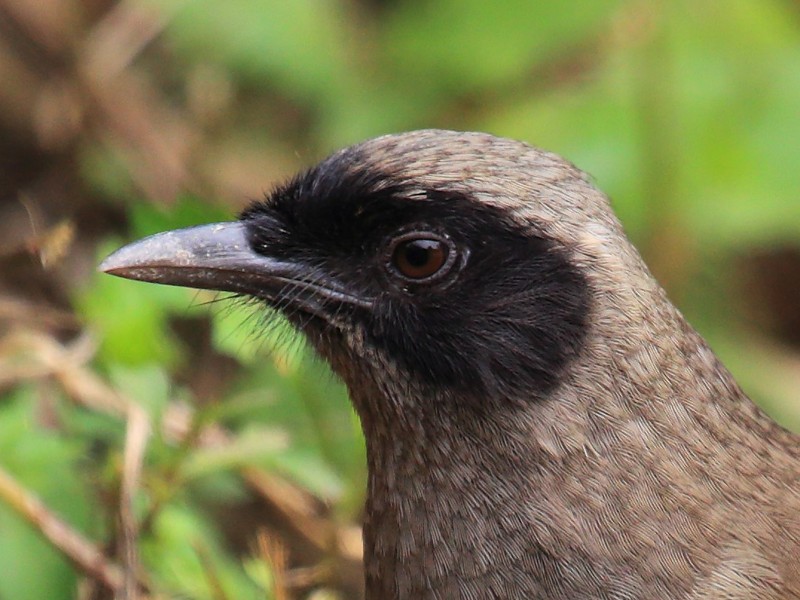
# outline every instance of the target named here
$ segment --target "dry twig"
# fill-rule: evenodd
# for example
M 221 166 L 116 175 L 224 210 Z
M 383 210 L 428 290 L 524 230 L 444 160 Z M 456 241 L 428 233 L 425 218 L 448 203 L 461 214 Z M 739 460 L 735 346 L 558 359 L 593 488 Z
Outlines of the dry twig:
M 83 573 L 117 593 L 123 588 L 124 578 L 120 567 L 107 559 L 97 546 L 50 511 L 40 500 L 21 485 L 7 472 L 0 467 L 0 498 L 40 532 L 52 544 L 60 551 Z
M 138 587 L 137 575 L 139 571 L 138 546 L 139 525 L 134 512 L 134 498 L 139 487 L 145 450 L 150 431 L 149 419 L 145 411 L 136 404 L 129 404 L 119 509 L 121 530 L 121 557 L 123 562 L 124 588 L 123 599 L 134 600 L 138 597 Z

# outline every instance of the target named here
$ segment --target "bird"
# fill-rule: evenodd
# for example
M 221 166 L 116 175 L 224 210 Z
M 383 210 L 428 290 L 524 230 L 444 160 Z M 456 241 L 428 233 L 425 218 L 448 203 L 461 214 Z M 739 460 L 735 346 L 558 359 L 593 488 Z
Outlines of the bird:
M 483 133 L 431 129 L 381 136 L 341 150 L 282 184 L 230 221 L 157 234 L 116 251 L 99 266 L 103 272 L 136 280 L 228 292 L 257 299 L 285 316 L 345 383 L 366 439 L 368 480 L 363 525 L 366 597 L 370 600 L 444 599 L 683 599 L 768 600 L 800 597 L 800 437 L 776 424 L 751 401 L 701 337 L 669 300 L 627 237 L 607 198 L 584 172 L 557 155 L 524 143 Z

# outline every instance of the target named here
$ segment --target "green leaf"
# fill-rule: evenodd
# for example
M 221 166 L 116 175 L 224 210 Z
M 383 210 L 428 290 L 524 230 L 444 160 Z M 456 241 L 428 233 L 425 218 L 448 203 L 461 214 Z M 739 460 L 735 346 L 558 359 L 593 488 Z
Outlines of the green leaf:
M 322 0 L 295 0 L 288 2 L 277 0 L 232 0 L 222 3 L 205 0 L 195 0 L 178 12 L 169 27 L 168 35 L 178 49 L 188 57 L 221 63 L 253 84 L 275 86 L 297 97 L 315 96 L 338 85 L 337 80 L 344 76 L 345 52 L 348 43 L 344 28 L 346 13 L 337 2 Z
M 278 455 L 285 451 L 287 446 L 287 436 L 278 430 L 261 426 L 252 426 L 245 429 L 228 443 L 218 447 L 211 447 L 194 450 L 188 457 L 180 470 L 185 479 L 191 479 L 209 475 L 219 471 L 236 469 L 249 465 L 268 465 L 273 463 Z
M 77 309 L 84 320 L 93 324 L 99 331 L 101 342 L 99 357 L 103 362 L 133 365 L 148 363 L 175 364 L 180 356 L 176 342 L 167 329 L 167 317 L 170 311 L 190 306 L 192 294 L 189 290 L 126 280 L 97 272 L 88 287 L 81 291 L 76 300 Z M 122 244 L 107 244 L 105 248 L 117 247 Z
M 162 368 L 153 364 L 132 368 L 112 363 L 109 368 L 109 377 L 115 389 L 124 390 L 126 395 L 147 411 L 151 419 L 157 422 L 170 399 L 170 380 Z
M 244 571 L 241 565 L 224 550 L 214 530 L 204 518 L 188 506 L 178 503 L 173 503 L 164 507 L 156 519 L 152 534 L 141 541 L 143 562 L 155 580 L 157 591 L 200 600 L 219 600 L 221 591 L 226 598 L 249 599 L 264 599 L 263 591 Z
M 401 3 L 390 17 L 385 33 L 385 45 L 398 70 L 407 70 L 410 76 L 421 80 L 426 84 L 460 93 L 476 88 L 501 85 L 532 71 L 536 65 L 584 41 L 603 27 L 620 3 L 615 0 L 602 0 L 581 4 L 579 10 L 566 10 L 562 4 L 547 2 L 532 3 L 527 0 L 515 0 L 496 4 L 483 0 L 440 0 L 436 2 L 416 0 Z

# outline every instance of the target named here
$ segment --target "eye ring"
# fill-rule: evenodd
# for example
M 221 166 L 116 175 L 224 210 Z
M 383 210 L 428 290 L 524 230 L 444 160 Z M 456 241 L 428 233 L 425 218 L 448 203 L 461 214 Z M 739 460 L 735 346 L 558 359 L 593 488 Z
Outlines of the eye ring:
M 451 271 L 458 257 L 457 248 L 450 238 L 439 233 L 428 231 L 412 231 L 395 237 L 391 242 L 388 249 L 387 268 L 392 274 L 409 283 L 420 284 L 430 283 L 441 280 Z

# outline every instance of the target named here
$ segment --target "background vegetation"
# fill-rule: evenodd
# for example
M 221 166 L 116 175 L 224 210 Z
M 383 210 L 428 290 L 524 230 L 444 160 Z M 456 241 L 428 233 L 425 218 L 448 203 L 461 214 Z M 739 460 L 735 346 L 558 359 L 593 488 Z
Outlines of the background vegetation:
M 426 127 L 487 130 L 556 150 L 592 174 L 612 199 L 628 230 L 672 296 L 758 402 L 781 422 L 800 431 L 800 3 L 796 0 L 597 0 L 573 3 L 469 0 L 0 0 L 0 599 L 139 597 L 168 598 L 358 598 L 360 577 L 359 518 L 366 480 L 361 436 L 342 387 L 279 328 L 260 331 L 261 311 L 215 301 L 215 295 L 128 282 L 95 273 L 100 258 L 126 241 L 165 229 L 228 218 L 279 181 L 338 147 L 386 132 Z

